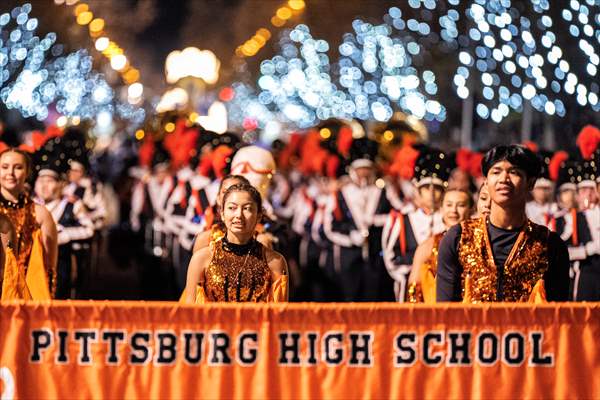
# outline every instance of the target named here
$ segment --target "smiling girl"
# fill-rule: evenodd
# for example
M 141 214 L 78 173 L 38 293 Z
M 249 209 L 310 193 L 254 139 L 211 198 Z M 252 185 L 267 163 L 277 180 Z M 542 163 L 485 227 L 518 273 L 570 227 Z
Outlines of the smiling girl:
M 25 277 L 26 286 L 18 289 L 13 298 L 20 298 L 38 300 L 43 300 L 52 298 L 56 288 L 57 238 L 56 227 L 51 215 L 44 206 L 34 203 L 26 187 L 26 181 L 32 170 L 31 160 L 27 154 L 20 150 L 11 148 L 0 153 L 0 213 L 6 216 L 14 227 L 16 239 L 12 245 L 14 251 L 19 272 Z
M 437 271 L 437 258 L 440 241 L 445 233 L 439 233 L 434 235 L 417 247 L 413 261 L 413 265 L 409 279 L 408 302 L 414 302 L 436 303 L 436 290 L 435 279 Z M 452 189 L 445 192 L 442 198 L 442 207 L 441 205 L 442 218 L 446 230 L 470 217 L 473 207 L 473 203 L 472 196 L 466 191 L 456 189 Z

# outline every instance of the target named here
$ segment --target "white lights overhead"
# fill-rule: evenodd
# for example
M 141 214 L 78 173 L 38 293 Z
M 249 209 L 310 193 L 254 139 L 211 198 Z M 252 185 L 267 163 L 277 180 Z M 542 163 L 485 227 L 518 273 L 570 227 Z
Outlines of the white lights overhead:
M 210 84 L 216 83 L 219 77 L 220 62 L 217 58 L 214 53 L 209 50 L 203 50 L 193 47 L 188 47 L 181 51 L 174 51 L 169 54 L 165 63 L 165 70 L 168 83 L 174 83 L 186 77 L 192 77 L 199 78 Z
M 105 121 L 108 114 L 118 116 L 136 123 L 141 123 L 145 115 L 143 109 L 133 108 L 125 108 L 115 100 L 113 91 L 102 76 L 92 71 L 92 59 L 84 49 L 63 56 L 63 46 L 56 42 L 56 33 L 50 32 L 43 38 L 37 37 L 35 31 L 38 26 L 37 19 L 28 17 L 31 10 L 31 4 L 26 4 L 15 8 L 11 12 L 0 15 L 0 36 L 8 39 L 0 41 L 0 99 L 7 108 L 16 109 L 25 117 L 33 117 L 44 121 L 49 115 L 48 108 L 53 106 L 59 114 L 65 116 Z

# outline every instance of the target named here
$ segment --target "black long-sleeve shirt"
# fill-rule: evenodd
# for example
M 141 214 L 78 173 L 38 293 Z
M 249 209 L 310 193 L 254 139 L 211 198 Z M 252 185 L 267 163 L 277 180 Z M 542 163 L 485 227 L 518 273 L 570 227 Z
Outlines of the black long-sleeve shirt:
M 436 280 L 436 293 L 438 302 L 451 301 L 462 301 L 461 275 L 464 270 L 458 259 L 458 247 L 462 231 L 460 223 L 449 229 L 440 243 L 438 257 L 438 264 Z M 548 257 L 549 265 L 544 277 L 547 301 L 567 301 L 569 293 L 569 259 L 567 246 L 556 233 L 550 232 L 548 239 Z M 494 260 L 498 273 L 498 300 L 502 301 L 504 274 L 504 265 L 509 254 L 520 233 L 520 229 L 508 230 L 496 227 L 488 222 L 487 227 Z

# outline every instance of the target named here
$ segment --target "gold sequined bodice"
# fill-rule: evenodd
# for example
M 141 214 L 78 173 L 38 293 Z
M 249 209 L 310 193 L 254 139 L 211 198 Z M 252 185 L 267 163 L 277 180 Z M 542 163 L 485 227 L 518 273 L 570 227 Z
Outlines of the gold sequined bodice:
M 245 246 L 236 246 L 226 243 L 226 240 L 222 239 L 214 242 L 212 259 L 204 273 L 204 288 L 206 296 L 209 301 L 239 302 L 266 302 L 268 297 L 272 282 L 271 273 L 266 260 L 264 246 L 255 240 Z
M 474 303 L 481 302 L 498 301 L 497 289 L 498 281 L 497 268 L 495 264 L 487 229 L 487 222 L 485 218 L 467 220 L 461 223 L 462 231 L 459 244 L 458 255 L 459 261 L 463 268 L 462 279 L 463 296 L 468 293 L 469 301 Z M 534 287 L 543 276 L 548 268 L 548 258 L 547 253 L 548 231 L 545 227 L 527 221 L 513 246 L 504 266 L 503 301 L 520 302 L 527 301 Z M 469 287 L 465 287 L 466 283 Z
M 0 201 L 0 212 L 8 217 L 15 229 L 16 241 L 13 245 L 14 251 L 17 256 L 18 265 L 26 272 L 33 243 L 33 232 L 40 227 L 36 220 L 35 209 L 35 205 L 29 197 L 23 198 L 23 205 L 19 207 L 10 206 Z

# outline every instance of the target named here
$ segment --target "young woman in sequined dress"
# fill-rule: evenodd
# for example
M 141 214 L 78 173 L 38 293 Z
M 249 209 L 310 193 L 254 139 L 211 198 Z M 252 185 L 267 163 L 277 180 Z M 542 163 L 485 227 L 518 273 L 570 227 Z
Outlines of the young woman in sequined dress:
M 7 293 L 11 291 L 11 299 L 23 299 L 44 300 L 52 298 L 56 287 L 57 239 L 56 227 L 51 215 L 44 206 L 34 203 L 26 188 L 26 181 L 32 170 L 31 162 L 28 155 L 19 149 L 7 149 L 0 154 L 0 214 L 5 215 L 13 225 L 15 233 L 15 239 L 11 246 L 14 253 L 16 267 L 11 268 L 5 263 L 4 277 L 11 271 L 10 281 L 4 280 L 2 288 L 4 298 Z
M 287 264 L 282 255 L 267 248 L 255 239 L 256 226 L 262 215 L 262 203 L 261 196 L 255 188 L 247 184 L 237 184 L 228 188 L 223 197 L 221 218 L 225 226 L 225 234 L 221 239 L 210 242 L 209 246 L 201 249 L 195 253 L 189 265 L 186 286 L 186 302 L 199 304 L 218 301 L 231 302 L 276 302 L 287 301 Z
M 438 233 L 428 239 L 417 247 L 409 280 L 408 301 L 413 303 L 422 302 L 432 304 L 436 302 L 435 288 L 435 278 L 437 271 L 437 258 L 439 245 L 444 233 Z M 442 198 L 442 203 L 441 207 L 442 217 L 446 230 L 470 217 L 473 207 L 473 200 L 470 193 L 456 189 L 446 190 Z

